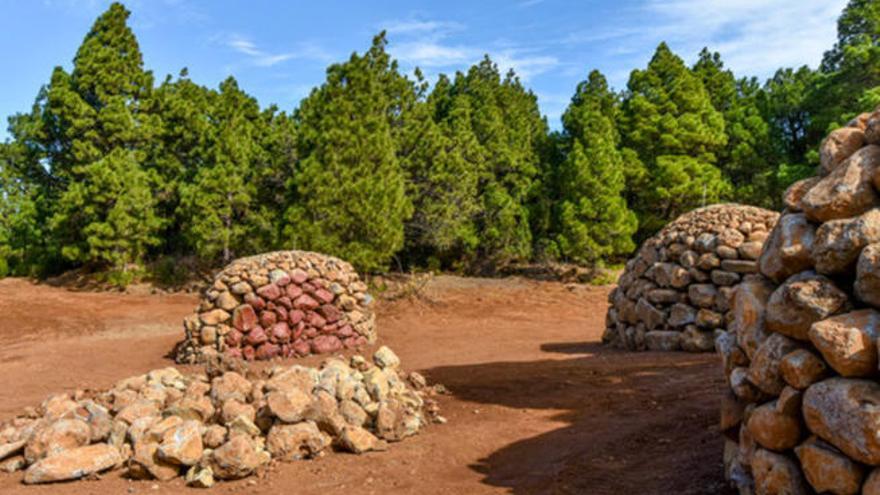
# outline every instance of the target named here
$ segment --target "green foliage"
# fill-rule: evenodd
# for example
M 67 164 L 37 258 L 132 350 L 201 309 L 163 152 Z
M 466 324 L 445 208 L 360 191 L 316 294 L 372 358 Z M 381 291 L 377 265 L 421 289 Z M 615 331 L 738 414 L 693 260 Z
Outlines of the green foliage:
M 148 176 L 140 167 L 132 152 L 116 149 L 105 157 L 81 168 L 81 180 L 71 184 L 57 200 L 55 212 L 48 224 L 53 230 L 67 234 L 71 240 L 61 248 L 62 256 L 73 262 L 107 266 L 121 272 L 129 271 L 130 265 L 141 265 L 148 247 L 159 245 L 158 231 L 163 220 L 154 214 L 154 199 L 149 186 Z
M 733 187 L 732 198 L 739 202 L 769 207 L 775 206 L 779 193 L 773 187 L 775 183 L 773 179 L 774 168 L 773 151 L 770 138 L 770 127 L 764 118 L 758 105 L 760 88 L 755 79 L 736 79 L 731 71 L 725 69 L 720 54 L 710 52 L 704 47 L 692 71 L 700 78 L 708 92 L 714 108 L 724 116 L 727 143 L 718 153 L 717 165 L 724 177 Z
M 702 82 L 666 44 L 661 42 L 646 69 L 632 71 L 622 106 L 620 121 L 624 145 L 634 151 L 626 157 L 631 160 L 628 166 L 639 168 L 644 166 L 644 172 L 632 173 L 640 179 L 627 184 L 630 203 L 639 214 L 639 238 L 649 235 L 670 220 L 691 209 L 717 200 L 731 188 L 715 165 L 727 142 L 723 115 L 713 107 L 712 101 Z
M 615 96 L 608 88 L 605 78 L 597 71 L 592 71 L 587 80 L 579 84 L 577 91 L 563 117 L 564 133 L 563 137 L 564 159 L 549 177 L 544 178 L 544 184 L 555 203 L 550 237 L 556 242 L 552 252 L 567 260 L 590 264 L 629 253 L 635 248 L 631 238 L 637 227 L 636 215 L 629 210 L 622 194 L 625 187 L 624 164 L 618 149 L 619 139 L 615 124 L 618 109 Z
M 371 48 L 364 55 L 353 54 L 346 63 L 334 64 L 328 68 L 326 82 L 301 103 L 296 115 L 298 126 L 298 149 L 301 159 L 291 181 L 294 201 L 287 211 L 288 225 L 283 232 L 292 247 L 316 250 L 339 255 L 364 270 L 371 271 L 386 268 L 394 254 L 403 247 L 405 221 L 412 213 L 412 205 L 406 194 L 405 176 L 396 153 L 392 122 L 400 97 L 396 83 L 401 76 L 385 50 L 386 41 L 383 34 L 376 37 Z
M 80 267 L 103 270 L 107 280 L 123 286 L 152 270 L 159 280 L 180 280 L 173 261 L 195 257 L 194 266 L 208 266 L 269 249 L 311 248 L 348 259 L 363 271 L 402 267 L 491 272 L 508 263 L 562 259 L 597 266 L 620 259 L 634 248 L 633 238 L 643 239 L 673 218 L 697 206 L 727 199 L 778 208 L 780 194 L 791 182 L 812 174 L 820 141 L 829 130 L 880 104 L 880 6 L 873 0 L 851 0 L 838 21 L 838 39 L 818 70 L 781 68 L 764 85 L 726 70 L 720 54 L 704 49 L 691 69 L 662 43 L 646 68 L 632 72 L 625 92 L 616 95 L 597 71 L 578 85 L 558 132 L 550 133 L 534 96 L 512 72 L 503 75 L 488 57 L 461 73 L 440 75 L 432 87 L 416 69 L 414 78 L 404 76 L 386 52 L 385 34 L 377 36 L 368 51 L 328 67 L 326 81 L 289 114 L 273 106 L 263 108 L 230 77 L 213 90 L 190 81 L 186 69 L 154 86 L 123 6 L 115 2 L 95 22 L 77 51 L 70 71 L 56 67 L 29 111 L 9 118 L 10 141 L 0 144 L 0 275 L 40 276 Z

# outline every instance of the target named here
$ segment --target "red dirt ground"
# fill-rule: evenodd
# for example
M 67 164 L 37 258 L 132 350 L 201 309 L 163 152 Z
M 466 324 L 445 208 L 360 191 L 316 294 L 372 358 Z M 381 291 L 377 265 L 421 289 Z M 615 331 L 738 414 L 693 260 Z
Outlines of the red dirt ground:
M 317 460 L 277 465 L 264 478 L 221 484 L 212 489 L 221 493 L 372 494 L 400 493 L 437 494 L 726 494 L 722 477 L 722 441 L 716 426 L 721 376 L 715 355 L 626 353 L 600 346 L 608 289 L 515 279 L 493 280 L 440 277 L 429 285 L 422 300 L 379 303 L 379 340 L 397 351 L 405 367 L 423 372 L 432 382 L 444 383 L 451 393 L 439 399 L 448 424 L 432 426 L 419 435 L 392 446 L 388 451 L 364 455 L 332 454 Z M 73 292 L 16 279 L 0 280 L 0 417 L 6 418 L 56 392 L 109 386 L 119 379 L 173 364 L 166 356 L 181 335 L 181 320 L 197 303 L 194 295 L 137 295 Z M 175 493 L 186 490 L 181 479 L 170 483 L 130 481 L 113 472 L 99 480 L 31 487 L 20 485 L 22 474 L 0 475 L 0 494 Z

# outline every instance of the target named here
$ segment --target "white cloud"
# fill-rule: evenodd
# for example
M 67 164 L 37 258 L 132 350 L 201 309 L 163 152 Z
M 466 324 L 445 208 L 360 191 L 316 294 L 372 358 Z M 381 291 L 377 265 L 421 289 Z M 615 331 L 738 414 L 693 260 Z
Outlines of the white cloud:
M 477 46 L 460 43 L 453 43 L 447 40 L 454 31 L 464 30 L 465 26 L 454 22 L 433 20 L 389 22 L 384 25 L 390 34 L 389 45 L 389 52 L 405 66 L 425 68 L 432 72 L 460 70 L 465 70 L 470 66 L 480 61 L 486 53 L 497 64 L 503 74 L 512 68 L 523 81 L 559 66 L 557 57 L 536 53 L 531 49 L 522 49 L 516 44 L 501 40 L 489 46 Z
M 464 28 L 461 24 L 447 21 L 427 20 L 391 20 L 383 23 L 380 28 L 386 30 L 387 34 L 398 35 L 404 35 L 422 33 L 433 33 L 454 31 Z
M 738 73 L 767 76 L 777 68 L 807 64 L 815 66 L 821 58 L 823 52 L 832 46 L 836 38 L 836 21 L 847 0 L 649 0 L 646 5 L 647 13 L 658 22 L 646 28 L 646 33 L 671 42 L 679 49 L 688 51 L 687 56 L 693 56 L 703 45 L 720 52 L 726 63 Z
M 272 53 L 265 51 L 249 39 L 240 35 L 234 34 L 226 39 L 226 45 L 239 53 L 246 55 L 254 65 L 261 67 L 269 67 L 291 59 L 311 59 L 326 62 L 332 59 L 331 55 L 317 45 L 305 42 L 299 43 L 297 49 L 293 51 L 277 53 Z

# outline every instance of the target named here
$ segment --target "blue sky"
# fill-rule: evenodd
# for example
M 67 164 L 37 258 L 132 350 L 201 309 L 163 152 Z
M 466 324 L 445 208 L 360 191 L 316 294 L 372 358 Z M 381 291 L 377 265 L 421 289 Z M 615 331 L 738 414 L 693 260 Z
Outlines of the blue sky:
M 541 107 L 554 129 L 576 86 L 594 67 L 604 72 L 616 89 L 624 88 L 630 70 L 645 66 L 658 42 L 665 41 L 690 64 L 704 45 L 721 53 L 728 66 L 739 75 L 769 76 L 780 66 L 816 65 L 835 39 L 836 20 L 847 0 L 542 0 L 394 1 L 132 0 L 124 3 L 132 12 L 130 23 L 140 42 L 146 65 L 160 79 L 187 66 L 193 80 L 212 87 L 231 74 L 264 105 L 274 103 L 286 110 L 293 109 L 312 87 L 322 82 L 326 66 L 368 46 L 373 35 L 382 29 L 388 30 L 389 49 L 407 71 L 418 65 L 432 79 L 439 73 L 449 73 L 466 68 L 487 53 L 505 69 L 512 67 L 538 96 Z M 72 57 L 91 24 L 110 2 L 98 0 L 0 0 L 0 45 L 5 49 L 0 61 L 0 118 L 28 109 L 56 64 L 70 68 Z M 0 139 L 7 137 L 4 121 Z

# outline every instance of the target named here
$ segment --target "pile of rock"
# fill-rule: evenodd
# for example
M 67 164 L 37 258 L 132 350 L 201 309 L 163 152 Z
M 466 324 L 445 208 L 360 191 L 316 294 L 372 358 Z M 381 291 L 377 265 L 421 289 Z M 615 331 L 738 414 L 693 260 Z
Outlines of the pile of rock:
M 727 436 L 724 459 L 727 478 L 743 493 L 785 493 L 880 494 L 880 379 L 877 341 L 880 331 L 880 271 L 880 111 L 858 117 L 846 127 L 832 132 L 822 144 L 819 176 L 795 183 L 784 195 L 786 209 L 765 244 L 759 262 L 760 274 L 749 277 L 738 287 L 734 302 L 734 323 L 716 342 L 729 386 L 722 405 L 721 428 Z
M 744 276 L 757 271 L 757 261 L 763 242 L 779 217 L 777 213 L 756 207 L 733 204 L 719 204 L 698 209 L 681 216 L 643 244 L 634 258 L 628 261 L 615 289 L 611 292 L 603 342 L 631 350 L 650 350 L 704 352 L 713 350 L 715 332 L 726 328 L 729 322 L 731 302 L 734 289 Z
M 374 315 L 369 308 L 372 300 L 364 283 L 349 263 L 317 253 L 300 251 L 279 251 L 236 260 L 217 275 L 213 283 L 205 292 L 198 308 L 184 323 L 185 339 L 177 348 L 176 359 L 182 363 L 198 362 L 220 353 L 249 360 L 279 357 L 299 357 L 311 354 L 323 354 L 356 347 L 375 341 Z
M 23 415 L 0 424 L 0 469 L 9 473 L 24 469 L 24 481 L 28 485 L 89 477 L 108 470 L 121 469 L 131 478 L 169 480 L 183 475 L 190 486 L 209 487 L 216 480 L 240 479 L 265 469 L 273 460 L 286 461 L 314 458 L 333 448 L 358 454 L 386 448 L 388 442 L 395 442 L 416 433 L 430 421 L 440 421 L 436 400 L 429 398 L 435 392 L 417 372 L 406 375 L 399 369 L 399 358 L 385 346 L 376 351 L 372 363 L 357 355 L 348 362 L 335 358 L 326 359 L 318 369 L 300 366 L 275 367 L 255 375 L 231 371 L 184 375 L 174 368 L 159 369 L 120 381 L 108 392 L 80 392 L 50 396 L 37 408 L 29 408 Z

